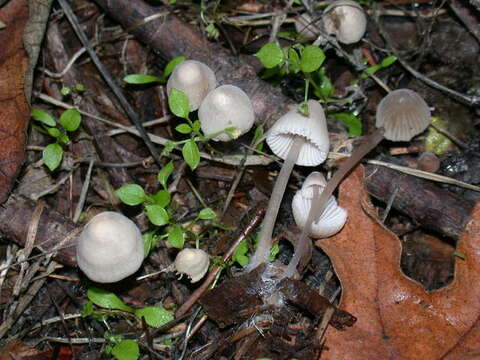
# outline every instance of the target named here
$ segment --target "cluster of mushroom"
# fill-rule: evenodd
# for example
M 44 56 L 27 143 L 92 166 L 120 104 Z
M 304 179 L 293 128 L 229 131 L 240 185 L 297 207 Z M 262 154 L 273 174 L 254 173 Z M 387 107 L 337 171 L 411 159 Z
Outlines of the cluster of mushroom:
M 392 141 L 408 141 L 426 129 L 430 123 L 430 109 L 421 96 L 409 89 L 398 89 L 388 94 L 378 105 L 376 116 L 376 131 L 364 139 L 364 143 L 351 154 L 327 183 L 320 173 L 314 172 L 308 176 L 301 190 L 295 195 L 293 203 L 293 213 L 298 226 L 302 229 L 294 254 L 282 277 L 291 277 L 295 275 L 297 266 L 307 248 L 308 237 L 329 237 L 341 230 L 347 218 L 345 210 L 338 206 L 332 194 L 346 174 L 367 154 L 385 138 Z M 308 103 L 309 115 L 304 115 L 297 109 L 292 110 L 280 118 L 268 132 L 267 142 L 274 153 L 285 160 L 274 187 L 262 227 L 259 244 L 249 266 L 250 270 L 267 261 L 270 252 L 272 233 L 281 200 L 294 164 L 309 166 L 317 166 L 326 159 L 329 148 L 328 134 L 324 112 L 318 102 L 309 99 Z
M 226 128 L 233 127 L 237 129 L 235 137 L 242 135 L 249 131 L 254 123 L 255 116 L 253 106 L 248 96 L 243 90 L 236 86 L 232 85 L 222 85 L 217 87 L 217 81 L 214 72 L 206 65 L 201 62 L 193 60 L 187 60 L 176 66 L 167 83 L 167 92 L 169 95 L 172 89 L 176 89 L 185 93 L 189 99 L 190 107 L 190 111 L 198 110 L 198 115 L 201 125 L 202 132 L 207 136 L 220 132 Z M 212 138 L 216 141 L 230 141 L 231 139 L 229 135 L 224 132 Z
M 334 35 L 339 42 L 345 44 L 352 44 L 358 42 L 363 36 L 366 30 L 367 21 L 365 13 L 360 5 L 356 2 L 352 0 L 337 0 L 327 7 L 323 12 L 319 26 L 315 25 L 316 21 L 307 13 L 302 14 L 295 19 L 295 27 L 297 31 L 308 40 L 314 40 L 323 32 L 330 35 Z
M 94 282 L 103 283 L 110 283 L 117 282 L 128 277 L 136 272 L 140 267 L 144 258 L 144 245 L 141 233 L 135 223 L 120 213 L 107 211 L 94 216 L 85 226 L 77 240 L 76 255 L 78 265 L 85 275 Z M 209 265 L 209 256 L 201 249 L 183 249 L 177 255 L 172 269 L 180 274 L 184 274 L 190 278 L 191 282 L 199 281 L 207 272 Z

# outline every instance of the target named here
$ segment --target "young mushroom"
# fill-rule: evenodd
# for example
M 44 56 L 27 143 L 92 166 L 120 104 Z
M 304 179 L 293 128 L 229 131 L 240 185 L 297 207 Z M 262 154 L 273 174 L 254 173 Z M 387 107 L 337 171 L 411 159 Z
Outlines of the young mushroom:
M 209 266 L 209 258 L 208 254 L 204 251 L 200 249 L 191 249 L 187 248 L 182 250 L 178 253 L 174 262 L 174 267 L 175 271 L 181 274 L 186 274 L 190 279 L 193 284 L 198 281 L 207 273 Z
M 254 123 L 255 115 L 252 103 L 249 97 L 243 90 L 236 86 L 232 85 L 222 85 L 209 93 L 202 102 L 199 109 L 198 115 L 203 133 L 207 136 L 221 131 L 229 127 L 236 127 L 238 130 L 235 137 L 242 135 L 249 131 Z M 231 137 L 226 132 L 214 137 L 213 140 L 218 141 L 230 141 Z
M 337 0 L 325 9 L 323 16 L 323 24 L 326 32 L 329 34 L 335 35 L 338 41 L 344 44 L 352 44 L 358 42 L 363 36 L 366 30 L 367 20 L 363 9 L 357 2 L 350 0 Z
M 273 229 L 283 195 L 294 165 L 311 166 L 316 166 L 320 164 L 326 159 L 329 149 L 329 140 L 324 111 L 318 101 L 310 100 L 307 102 L 309 115 L 305 116 L 299 112 L 298 108 L 290 111 L 277 120 L 275 124 L 270 128 L 266 140 L 273 153 L 282 158 L 284 162 L 273 189 L 261 230 L 259 243 L 249 265 L 250 270 L 267 261 L 270 252 Z
M 167 94 L 170 94 L 171 90 L 174 88 L 185 93 L 189 99 L 190 111 L 197 110 L 203 100 L 207 95 L 211 91 L 216 87 L 217 83 L 215 74 L 208 66 L 201 62 L 193 60 L 186 60 L 175 67 L 167 82 Z
M 143 240 L 140 231 L 135 223 L 120 213 L 112 212 L 102 212 L 91 219 L 86 225 L 77 240 L 76 255 L 78 265 L 85 275 L 93 281 L 100 283 L 110 283 L 119 281 L 135 273 L 140 267 L 144 258 L 144 249 Z
M 408 141 L 425 130 L 430 125 L 430 109 L 422 97 L 412 90 L 406 89 L 398 89 L 388 94 L 379 104 L 377 108 L 376 119 L 377 130 L 367 137 L 362 145 L 353 151 L 349 158 L 343 163 L 328 182 L 322 192 L 315 195 L 312 201 L 312 206 L 301 234 L 293 257 L 284 275 L 284 276 L 291 276 L 303 254 L 305 250 L 312 224 L 323 212 L 327 205 L 328 200 L 347 173 L 367 154 L 374 148 L 385 138 L 392 141 Z

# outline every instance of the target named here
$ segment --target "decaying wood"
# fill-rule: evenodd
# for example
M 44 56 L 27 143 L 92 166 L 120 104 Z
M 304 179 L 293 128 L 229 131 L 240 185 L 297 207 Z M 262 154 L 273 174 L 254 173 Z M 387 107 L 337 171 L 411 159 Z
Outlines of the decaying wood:
M 75 236 L 69 236 L 78 231 L 78 228 L 68 219 L 61 214 L 51 209 L 45 209 L 40 216 L 37 233 L 35 239 L 34 246 L 43 252 L 48 253 L 57 246 L 60 246 L 54 259 L 66 265 L 75 266 L 76 264 L 75 249 L 74 245 L 75 241 Z M 0 232 L 23 247 L 27 237 L 28 225 L 36 207 L 36 202 L 21 196 L 11 195 L 7 201 L 0 206 Z
M 287 111 L 288 105 L 293 104 L 292 100 L 281 94 L 280 90 L 259 79 L 256 72 L 261 68 L 258 60 L 252 56 L 248 56 L 241 59 L 233 56 L 218 43 L 209 42 L 200 32 L 171 14 L 166 7 L 151 7 L 146 2 L 139 0 L 124 2 L 104 0 L 95 0 L 105 12 L 140 40 L 158 52 L 168 60 L 178 56 L 184 56 L 190 59 L 201 61 L 212 67 L 220 84 L 231 84 L 242 88 L 250 97 L 255 108 L 257 124 L 266 122 L 268 127 L 277 119 Z
M 425 228 L 439 233 L 455 239 L 462 233 L 473 208 L 472 204 L 459 196 L 439 187 L 433 183 L 416 177 L 400 173 L 396 171 L 382 166 L 365 165 L 365 183 L 368 191 L 371 195 L 380 200 L 387 203 L 394 192 L 396 193 L 392 205 L 392 207 L 407 215 Z

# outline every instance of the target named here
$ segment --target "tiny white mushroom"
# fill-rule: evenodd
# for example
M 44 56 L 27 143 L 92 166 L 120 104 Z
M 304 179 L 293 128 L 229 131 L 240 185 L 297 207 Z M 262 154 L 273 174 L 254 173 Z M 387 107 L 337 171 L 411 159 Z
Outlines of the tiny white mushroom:
M 292 202 L 292 207 L 293 213 L 297 226 L 303 228 L 307 221 L 308 215 L 316 195 L 322 192 L 326 185 L 326 181 L 323 175 L 318 172 L 312 172 L 305 180 L 300 190 L 295 195 Z M 338 205 L 333 195 L 328 200 L 327 205 L 321 216 L 312 223 L 309 235 L 314 238 L 324 238 L 332 236 L 342 229 L 347 219 L 347 212 Z
M 191 249 L 187 248 L 182 250 L 178 253 L 174 262 L 174 268 L 176 272 L 187 275 L 190 279 L 193 284 L 198 281 L 207 273 L 209 266 L 209 258 L 208 254 L 204 251 L 200 249 Z
M 217 83 L 215 75 L 213 71 L 208 66 L 201 62 L 193 60 L 187 60 L 176 66 L 167 83 L 167 94 L 170 94 L 171 90 L 174 88 L 185 93 L 189 99 L 190 111 L 197 110 L 203 100 L 207 95 L 211 91 L 216 87 Z
M 233 85 L 222 85 L 209 93 L 201 104 L 199 109 L 198 116 L 201 123 L 201 129 L 206 136 L 211 135 L 221 131 L 229 127 L 236 127 L 238 130 L 236 137 L 244 134 L 250 130 L 254 123 L 255 117 L 254 109 L 250 99 L 246 93 L 238 87 Z M 212 138 L 216 141 L 230 141 L 231 137 L 224 133 Z
M 365 13 L 362 8 L 357 2 L 350 0 L 337 0 L 325 9 L 323 16 L 323 22 L 325 30 L 327 33 L 335 35 L 338 41 L 345 44 L 350 44 L 358 42 L 363 36 L 366 30 L 367 21 Z
M 272 232 L 284 192 L 294 165 L 316 166 L 325 161 L 329 150 L 329 140 L 325 114 L 322 107 L 316 100 L 307 101 L 309 116 L 302 115 L 297 108 L 283 115 L 269 130 L 266 140 L 272 151 L 278 156 L 285 160 L 274 186 L 263 222 L 258 245 L 249 265 L 249 269 L 253 269 L 262 263 L 266 262 L 270 253 Z
M 120 213 L 112 212 L 102 212 L 91 219 L 86 225 L 77 240 L 76 254 L 77 260 L 77 264 L 87 277 L 96 282 L 103 283 L 117 282 L 135 273 L 140 267 L 144 258 L 144 247 L 142 237 L 140 231 L 135 223 Z

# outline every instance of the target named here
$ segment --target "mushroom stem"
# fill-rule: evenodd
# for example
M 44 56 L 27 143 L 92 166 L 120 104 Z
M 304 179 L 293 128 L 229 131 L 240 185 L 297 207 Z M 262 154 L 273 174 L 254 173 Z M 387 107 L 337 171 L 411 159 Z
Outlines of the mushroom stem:
M 318 192 L 318 189 L 314 189 L 314 197 L 312 201 L 312 205 L 308 215 L 307 220 L 303 228 L 292 258 L 289 264 L 283 273 L 282 278 L 291 277 L 295 275 L 297 266 L 307 248 L 307 243 L 313 222 L 322 215 L 326 207 L 328 200 L 345 176 L 357 165 L 360 160 L 382 141 L 384 132 L 383 128 L 379 128 L 375 132 L 368 136 L 363 144 L 353 152 L 349 158 L 344 162 L 329 181 L 321 193 Z
M 269 256 L 272 243 L 272 235 L 274 226 L 282 199 L 293 168 L 296 162 L 301 148 L 305 141 L 302 136 L 294 136 L 293 142 L 276 181 L 271 195 L 266 213 L 263 221 L 261 227 L 260 237 L 257 248 L 251 259 L 248 269 L 250 271 L 254 269 L 261 264 L 267 262 Z

